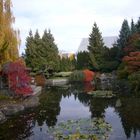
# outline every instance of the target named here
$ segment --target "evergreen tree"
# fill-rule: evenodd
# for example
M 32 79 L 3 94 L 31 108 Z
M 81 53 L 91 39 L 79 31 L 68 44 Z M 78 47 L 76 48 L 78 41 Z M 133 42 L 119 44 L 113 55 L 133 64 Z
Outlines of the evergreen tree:
M 137 32 L 136 25 L 134 23 L 133 18 L 131 21 L 131 35 Z
M 68 58 L 62 57 L 60 61 L 60 71 L 71 71 L 73 68 L 72 61 Z
M 124 55 L 124 50 L 123 50 L 126 45 L 128 38 L 130 35 L 130 28 L 128 24 L 128 21 L 126 20 L 124 20 L 122 24 L 122 26 L 120 32 L 119 37 L 117 41 L 117 46 L 118 46 L 120 50 L 118 56 L 120 59 L 121 62 L 121 59 Z
M 104 45 L 102 37 L 98 27 L 97 28 L 97 24 L 95 23 L 94 23 L 91 34 L 90 33 L 89 40 L 89 44 L 88 48 L 90 57 L 92 62 L 92 64 L 94 68 L 94 69 L 98 69 L 99 70 L 101 66 L 102 62 L 102 52 Z
M 55 71 L 58 71 L 59 69 L 60 59 L 58 54 L 58 52 L 59 54 L 58 49 L 54 41 L 54 39 L 53 34 L 52 36 L 50 29 L 47 33 L 47 30 L 45 30 L 43 35 L 42 38 L 43 46 L 44 54 L 42 51 L 42 55 L 43 53 L 46 57 L 47 58 L 46 69 L 51 69 Z
M 26 40 L 26 51 L 25 49 L 26 57 L 26 61 L 27 65 L 33 69 L 33 71 L 37 71 L 42 70 L 47 72 L 48 70 L 57 71 L 59 70 L 59 59 L 58 50 L 56 44 L 54 43 L 54 39 L 50 31 L 48 33 L 47 30 L 45 30 L 43 35 L 42 38 L 40 36 L 38 32 L 38 30 L 37 29 L 33 38 L 33 36 L 31 31 L 30 30 L 29 35 Z
M 119 65 L 119 62 L 117 56 L 118 51 L 118 47 L 116 47 L 115 45 L 111 48 L 104 47 L 103 54 L 102 56 L 103 60 L 101 70 L 103 72 L 110 72 L 117 69 Z
M 139 34 L 140 32 L 140 16 L 136 24 L 136 29 Z
M 78 70 L 87 69 L 91 69 L 92 68 L 91 63 L 90 57 L 88 52 L 84 51 L 83 52 L 79 52 L 77 55 L 77 62 L 76 67 Z
M 27 66 L 32 68 L 34 70 L 35 67 L 36 69 L 36 61 L 38 53 L 37 55 L 37 53 L 35 44 L 33 35 L 31 30 L 30 29 L 29 35 L 26 39 L 26 44 L 25 55 L 25 59 Z

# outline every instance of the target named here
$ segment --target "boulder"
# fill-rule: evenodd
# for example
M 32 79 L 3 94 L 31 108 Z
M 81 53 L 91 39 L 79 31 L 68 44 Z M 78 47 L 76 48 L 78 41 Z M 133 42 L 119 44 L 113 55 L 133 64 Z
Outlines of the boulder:
M 23 102 L 23 106 L 26 108 L 30 108 L 35 107 L 39 105 L 39 98 L 37 96 L 33 96 L 27 99 Z
M 4 114 L 0 111 L 0 123 L 6 120 L 6 118 Z
M 15 114 L 16 113 L 24 110 L 24 106 L 19 104 L 15 104 L 11 105 L 8 105 L 3 108 L 2 107 L 2 111 L 6 116 L 10 116 Z
M 121 100 L 119 98 L 116 102 L 116 107 L 121 107 L 122 105 Z

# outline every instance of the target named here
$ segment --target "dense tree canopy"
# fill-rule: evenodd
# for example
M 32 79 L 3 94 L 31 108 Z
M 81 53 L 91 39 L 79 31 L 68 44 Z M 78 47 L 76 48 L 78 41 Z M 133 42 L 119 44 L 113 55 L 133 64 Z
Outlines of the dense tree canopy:
M 90 53 L 85 51 L 83 52 L 79 52 L 77 55 L 77 59 L 76 68 L 79 70 L 88 69 L 92 69 L 92 67 L 91 63 L 92 65 L 91 60 L 89 54 Z
M 59 70 L 59 66 L 60 60 L 58 53 L 58 49 L 55 43 L 54 44 L 54 39 L 52 33 L 51 35 L 50 29 L 47 33 L 47 30 L 45 30 L 43 35 L 42 38 L 40 36 L 38 32 L 38 30 L 36 30 L 34 37 L 31 30 L 29 33 L 29 35 L 26 40 L 25 58 L 27 65 L 33 69 L 33 71 L 44 70 L 51 70 L 55 71 Z

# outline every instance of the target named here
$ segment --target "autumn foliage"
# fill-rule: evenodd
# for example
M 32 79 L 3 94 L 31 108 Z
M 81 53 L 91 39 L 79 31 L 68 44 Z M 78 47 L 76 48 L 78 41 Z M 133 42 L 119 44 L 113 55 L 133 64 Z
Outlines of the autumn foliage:
M 0 67 L 2 67 L 2 65 L 10 61 L 15 61 L 19 56 L 18 49 L 19 43 L 20 45 L 19 31 L 14 30 L 12 24 L 13 26 L 13 24 L 15 20 L 13 15 L 12 12 L 11 8 L 12 6 L 11 0 L 0 0 Z
M 30 88 L 30 84 L 31 78 L 28 76 L 26 67 L 19 61 L 14 61 L 16 62 L 10 62 L 6 64 L 5 65 L 3 69 L 3 75 L 6 75 L 8 80 L 8 84 L 9 88 L 13 91 L 18 95 L 28 95 L 32 93 L 33 92 L 31 86 Z
M 37 85 L 38 86 L 45 86 L 46 82 L 46 79 L 44 75 L 43 74 L 39 74 L 35 76 L 35 82 Z
M 134 34 L 128 38 L 128 41 L 125 48 L 124 49 L 126 55 L 127 55 L 131 52 L 140 51 L 140 33 L 136 33 Z
M 90 82 L 85 82 L 84 85 L 84 92 L 89 92 L 95 90 L 95 85 L 94 85 Z
M 85 70 L 83 70 L 83 72 L 85 76 L 84 80 L 85 82 L 89 82 L 93 80 L 95 75 L 95 73 L 87 69 Z
M 86 82 L 90 82 L 94 79 L 95 73 L 87 69 L 85 70 L 75 71 L 70 75 L 70 79 L 68 80 L 73 81 L 77 81 Z
M 124 63 L 126 64 L 128 72 L 130 73 L 135 72 L 140 70 L 140 51 L 135 51 L 137 52 L 130 52 L 130 54 L 129 55 L 124 57 L 123 60 Z

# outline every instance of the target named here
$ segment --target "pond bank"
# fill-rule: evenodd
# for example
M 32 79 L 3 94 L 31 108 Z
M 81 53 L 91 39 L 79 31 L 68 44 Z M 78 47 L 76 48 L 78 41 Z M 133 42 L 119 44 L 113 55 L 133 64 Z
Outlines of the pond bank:
M 35 107 L 39 105 L 39 97 L 38 97 L 41 93 L 42 87 L 38 86 L 34 86 L 33 84 L 32 88 L 33 90 L 33 94 L 31 96 L 27 97 L 26 98 L 16 102 L 16 101 L 11 102 L 10 100 L 8 103 L 8 101 L 4 103 L 4 104 L 0 106 L 0 123 L 2 123 L 7 120 L 7 118 L 11 116 L 16 114 L 17 113 L 21 111 L 23 111 L 28 108 Z

